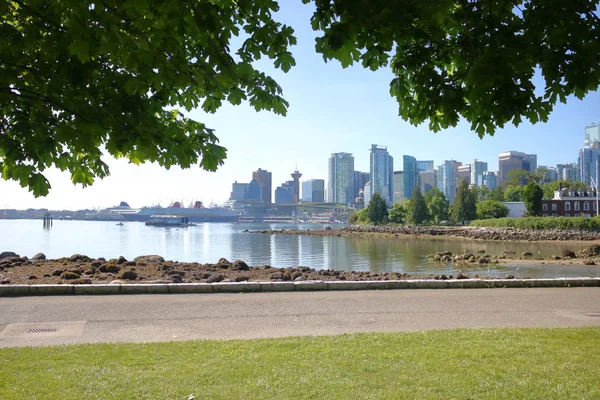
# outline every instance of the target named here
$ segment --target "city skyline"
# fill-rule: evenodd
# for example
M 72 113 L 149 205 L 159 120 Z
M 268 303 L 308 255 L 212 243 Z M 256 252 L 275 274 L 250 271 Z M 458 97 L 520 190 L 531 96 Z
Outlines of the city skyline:
M 498 171 L 498 154 L 506 150 L 538 155 L 538 165 L 552 165 L 574 163 L 584 143 L 585 127 L 600 121 L 600 92 L 590 93 L 583 101 L 570 96 L 566 104 L 558 103 L 546 123 L 530 124 L 525 122 L 517 128 L 510 125 L 498 130 L 494 136 L 481 139 L 462 121 L 457 127 L 434 133 L 424 124 L 415 127 L 398 117 L 398 105 L 389 95 L 389 84 L 393 76 L 388 69 L 373 72 L 356 65 L 345 70 L 336 62 L 324 63 L 320 55 L 314 52 L 314 34 L 308 22 L 311 14 L 310 7 L 290 3 L 280 3 L 281 10 L 277 18 L 295 28 L 299 44 L 291 49 L 298 64 L 287 74 L 271 69 L 269 60 L 261 60 L 258 64 L 280 84 L 290 105 L 288 116 L 283 117 L 267 112 L 256 113 L 248 104 L 237 106 L 225 105 L 214 114 L 194 111 L 188 115 L 214 129 L 222 145 L 228 148 L 228 157 L 216 173 L 201 171 L 198 167 L 186 170 L 175 168 L 168 170 L 152 164 L 137 166 L 129 164 L 125 160 L 105 159 L 111 170 L 110 176 L 85 189 L 73 185 L 68 174 L 55 170 L 44 172 L 52 186 L 48 197 L 35 199 L 33 195 L 13 181 L 0 180 L 0 208 L 62 208 L 75 209 L 113 206 L 124 200 L 134 207 L 184 200 L 186 204 L 194 200 L 201 200 L 206 204 L 223 202 L 229 198 L 233 181 L 250 182 L 251 172 L 259 168 L 272 172 L 273 188 L 290 179 L 289 174 L 298 168 L 306 179 L 327 179 L 328 159 L 333 152 L 354 153 L 356 171 L 369 171 L 368 150 L 373 143 L 380 143 L 388 147 L 389 154 L 398 161 L 406 154 L 421 160 L 433 160 L 436 168 L 445 160 L 453 159 L 466 163 L 478 159 L 488 163 L 488 171 Z M 538 73 L 534 79 L 539 92 L 543 94 L 543 81 Z

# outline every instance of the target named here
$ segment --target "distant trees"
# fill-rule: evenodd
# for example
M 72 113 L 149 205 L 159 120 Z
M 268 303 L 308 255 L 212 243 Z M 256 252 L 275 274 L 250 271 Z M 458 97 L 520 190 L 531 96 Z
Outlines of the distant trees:
M 518 202 L 523 201 L 523 186 L 517 185 L 507 185 L 504 189 L 504 201 L 509 202 Z
M 425 194 L 425 201 L 430 219 L 434 224 L 439 224 L 441 221 L 448 220 L 449 216 L 449 203 L 444 194 L 437 188 L 433 188 Z
M 485 200 L 476 204 L 476 215 L 477 219 L 483 219 L 500 218 L 508 216 L 509 210 L 502 202 L 494 200 Z
M 428 215 L 427 206 L 425 200 L 418 187 L 414 187 L 411 198 L 406 204 L 406 219 L 409 223 L 413 224 L 418 225 L 422 224 L 428 220 Z
M 370 221 L 375 224 L 380 224 L 388 221 L 388 217 L 387 205 L 379 193 L 374 193 L 369 204 L 367 208 L 367 214 Z
M 466 180 L 462 180 L 460 184 L 453 204 L 452 205 L 451 210 L 452 218 L 455 222 L 463 224 L 467 220 L 472 220 L 476 218 L 476 201 L 475 194 L 468 187 Z
M 389 222 L 395 223 L 398 224 L 403 224 L 406 220 L 406 208 L 401 204 L 397 202 L 396 202 L 388 212 L 388 218 Z
M 523 202 L 524 200 L 526 210 L 529 216 L 537 216 L 541 214 L 542 204 L 542 199 L 544 194 L 542 190 L 539 185 L 535 182 L 529 182 L 523 190 Z

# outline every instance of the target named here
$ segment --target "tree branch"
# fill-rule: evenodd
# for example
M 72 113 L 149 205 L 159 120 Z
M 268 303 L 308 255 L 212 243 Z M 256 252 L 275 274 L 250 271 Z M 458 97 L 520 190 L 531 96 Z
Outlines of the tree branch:
M 84 121 L 89 123 L 90 121 L 61 103 L 49 97 L 28 89 L 6 87 L 2 87 L 0 90 L 7 90 L 9 94 L 14 96 L 38 100 L 47 102 L 56 106 L 78 118 Z M 27 93 L 31 95 L 25 95 L 21 93 Z M 18 91 L 19 93 L 15 92 Z

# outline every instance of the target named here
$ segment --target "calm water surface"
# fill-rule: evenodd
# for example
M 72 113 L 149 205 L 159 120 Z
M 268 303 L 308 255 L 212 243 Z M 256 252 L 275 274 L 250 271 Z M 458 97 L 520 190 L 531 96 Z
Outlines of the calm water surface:
M 496 255 L 506 250 L 520 253 L 528 251 L 541 256 L 559 254 L 562 249 L 569 248 L 576 251 L 586 247 L 589 243 L 530 243 L 476 242 L 467 240 L 435 238 L 378 239 L 358 237 L 329 237 L 294 235 L 272 235 L 244 233 L 243 230 L 280 229 L 323 229 L 324 225 L 313 225 L 221 223 L 204 223 L 190 228 L 168 228 L 148 227 L 138 222 L 125 222 L 121 227 L 114 222 L 56 221 L 51 229 L 44 229 L 41 220 L 0 220 L 0 251 L 10 250 L 30 257 L 39 252 L 43 252 L 50 258 L 57 258 L 79 253 L 94 257 L 114 258 L 122 255 L 129 259 L 146 254 L 158 254 L 172 260 L 203 263 L 215 262 L 222 257 L 232 260 L 241 259 L 252 265 L 269 264 L 276 267 L 284 267 L 304 265 L 319 269 L 340 269 L 379 272 L 436 273 L 454 274 L 461 269 L 467 273 L 502 277 L 509 273 L 524 277 L 559 277 L 600 276 L 600 267 L 596 266 L 507 265 L 486 267 L 431 263 L 426 255 L 439 251 L 448 250 L 454 253 L 484 249 L 487 254 Z

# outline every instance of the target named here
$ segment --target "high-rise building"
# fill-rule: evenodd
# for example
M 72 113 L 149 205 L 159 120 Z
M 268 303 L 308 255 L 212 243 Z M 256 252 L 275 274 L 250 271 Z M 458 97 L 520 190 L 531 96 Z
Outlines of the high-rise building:
M 378 193 L 389 206 L 392 202 L 393 184 L 393 159 L 389 154 L 386 147 L 373 144 L 370 150 L 370 170 L 371 192 L 371 197 L 374 193 Z
M 359 198 L 361 190 L 362 191 L 364 191 L 364 185 L 369 181 L 370 177 L 370 173 L 366 172 L 354 171 L 354 196 Z
M 577 163 L 570 163 L 568 164 L 557 164 L 557 170 L 558 180 L 571 181 L 575 182 L 580 180 L 579 168 Z
M 534 173 L 537 168 L 537 154 L 527 154 L 516 151 L 509 151 L 499 154 L 499 169 L 498 174 L 499 186 L 509 179 L 508 172 L 514 169 L 518 169 Z
M 436 183 L 436 171 L 433 169 L 425 171 L 419 171 L 419 181 L 421 193 L 424 194 L 430 190 L 437 186 Z
M 458 186 L 462 180 L 464 180 L 470 185 L 472 184 L 471 179 L 471 166 L 472 165 L 469 164 L 465 165 L 461 165 L 457 167 L 457 188 Z
M 262 201 L 262 190 L 261 186 L 257 180 L 253 179 L 248 185 L 248 188 L 246 194 L 246 200 L 251 201 Z
M 418 186 L 418 167 L 416 158 L 408 155 L 403 155 L 403 176 L 404 182 L 403 189 L 404 195 L 403 193 L 404 198 L 409 199 L 411 198 L 414 188 Z M 393 190 L 396 191 L 396 189 Z
M 592 180 L 597 183 L 600 175 L 600 144 L 597 140 L 591 148 L 585 148 L 580 150 L 580 175 L 581 181 L 588 185 L 592 185 Z
M 404 190 L 405 180 L 404 176 L 405 172 L 403 171 L 393 171 L 393 196 L 392 200 L 394 204 L 406 198 Z
M 457 189 L 457 171 L 461 163 L 454 160 L 445 160 L 438 168 L 438 180 L 437 178 L 438 187 L 443 194 L 445 195 L 447 200 L 451 203 L 453 202 L 456 195 Z
M 558 176 L 557 169 L 553 167 L 541 165 L 537 168 L 536 172 L 541 178 L 542 182 L 546 183 L 549 182 L 553 182 L 557 180 L 558 180 Z
M 477 185 L 482 187 L 484 186 L 491 190 L 495 189 L 498 187 L 498 183 L 497 179 L 498 177 L 496 173 L 491 171 L 484 171 L 484 173 L 480 176 L 481 180 L 481 182 Z
M 246 200 L 247 193 L 248 189 L 248 183 L 238 183 L 236 180 L 232 185 L 232 190 L 230 196 L 230 200 L 234 200 L 241 201 Z
M 355 199 L 354 192 L 354 158 L 351 153 L 333 153 L 329 159 L 328 201 L 332 203 L 347 205 L 353 204 Z
M 293 204 L 297 204 L 299 202 L 300 198 L 300 185 L 299 180 L 302 175 L 299 171 L 295 170 L 291 175 L 293 179 L 292 184 L 293 182 L 292 191 L 292 202 Z
M 271 203 L 272 199 L 272 194 L 271 196 L 272 188 L 272 173 L 260 168 L 252 173 L 252 178 L 258 182 L 261 188 L 261 200 L 267 203 Z
M 324 202 L 324 179 L 312 179 L 302 182 L 302 201 L 307 202 Z
M 480 160 L 472 160 L 474 161 L 470 164 L 471 168 L 471 171 L 470 184 L 480 186 L 481 178 L 483 174 L 483 172 L 487 171 L 488 167 L 488 166 L 487 162 L 484 162 Z
M 600 142 L 600 123 L 593 123 L 590 125 L 585 127 L 584 148 L 592 148 L 594 143 L 594 141 L 596 141 Z
M 372 188 L 371 183 L 370 181 L 366 183 L 364 189 L 364 208 L 368 207 L 370 201 L 372 196 Z
M 293 185 L 289 184 L 289 182 L 287 182 L 276 188 L 275 193 L 275 204 L 292 204 L 293 196 Z
M 434 161 L 432 160 L 417 160 L 416 162 L 418 171 L 433 171 L 434 169 Z

